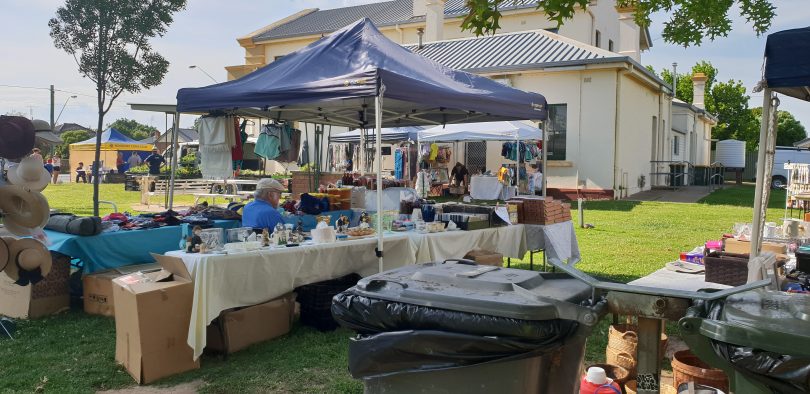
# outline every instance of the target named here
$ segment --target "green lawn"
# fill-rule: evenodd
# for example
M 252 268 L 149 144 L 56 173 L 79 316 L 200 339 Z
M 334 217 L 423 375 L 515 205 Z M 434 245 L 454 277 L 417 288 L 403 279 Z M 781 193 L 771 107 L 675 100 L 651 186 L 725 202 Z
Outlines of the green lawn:
M 585 221 L 596 228 L 576 230 L 583 259 L 578 268 L 609 279 L 626 282 L 647 274 L 676 258 L 678 254 L 730 230 L 735 222 L 750 222 L 752 216 L 753 186 L 720 189 L 697 204 L 614 201 L 586 202 Z M 110 319 L 71 312 L 48 318 L 19 322 L 15 341 L 0 340 L 0 392 L 30 392 L 43 384 L 47 392 L 89 392 L 100 389 L 132 386 L 134 381 L 114 363 L 114 322 Z M 346 368 L 349 331 L 343 330 L 325 334 L 297 325 L 291 334 L 277 340 L 255 346 L 230 356 L 227 361 L 214 357 L 203 356 L 201 369 L 161 381 L 157 385 L 169 385 L 201 379 L 208 384 L 201 389 L 205 392 L 362 392 L 362 385 L 349 376 Z M 46 189 L 53 207 L 85 213 L 89 206 L 89 185 L 61 185 Z M 589 341 L 586 358 L 590 363 L 604 360 L 608 322 L 606 318 L 597 328 Z M 119 204 L 137 202 L 138 193 L 121 191 L 121 185 L 102 185 L 102 199 L 120 198 Z M 768 214 L 770 220 L 778 220 L 783 214 L 784 192 L 776 192 Z M 512 260 L 513 266 L 528 268 L 528 257 L 521 261 Z
M 50 184 L 43 192 L 49 202 L 51 209 L 56 209 L 80 215 L 92 215 L 93 207 L 92 198 L 93 188 L 92 184 L 79 183 Z M 99 184 L 99 201 L 110 201 L 116 203 L 120 212 L 128 211 L 134 213 L 133 204 L 140 204 L 140 192 L 134 191 L 124 191 L 124 184 Z M 194 197 L 189 195 L 179 195 L 174 197 L 174 205 L 192 205 Z M 102 216 L 112 213 L 112 206 L 108 204 L 100 204 L 99 209 Z M 163 206 L 164 196 L 153 196 L 149 199 L 153 206 L 159 205 Z

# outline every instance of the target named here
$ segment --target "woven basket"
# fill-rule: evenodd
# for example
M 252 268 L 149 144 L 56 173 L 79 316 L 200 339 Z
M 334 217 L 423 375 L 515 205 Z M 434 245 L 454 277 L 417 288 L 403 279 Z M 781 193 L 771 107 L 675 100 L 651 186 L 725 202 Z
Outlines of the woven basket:
M 635 357 L 637 354 L 637 346 L 638 340 L 637 331 L 638 329 L 636 325 L 628 324 L 616 324 L 609 327 L 608 347 L 612 347 L 616 350 L 630 354 Z M 668 339 L 667 335 L 662 332 L 660 343 L 659 354 L 663 357 L 666 350 Z
M 748 272 L 748 266 L 749 254 L 740 254 L 720 252 L 713 252 L 704 258 L 705 272 L 705 281 L 708 282 L 723 284 L 731 286 L 738 286 L 743 285 L 747 282 Z
M 729 392 L 729 384 L 728 379 L 723 370 L 712 368 L 697 357 L 689 350 L 683 350 L 675 353 L 672 360 L 673 380 L 676 387 L 683 383 L 691 381 L 701 384 L 716 388 L 725 392 Z
M 606 349 L 606 363 L 609 364 L 618 366 L 623 368 L 627 370 L 630 376 L 636 376 L 636 371 L 637 361 L 634 355 L 629 353 L 620 351 L 615 349 L 608 346 Z

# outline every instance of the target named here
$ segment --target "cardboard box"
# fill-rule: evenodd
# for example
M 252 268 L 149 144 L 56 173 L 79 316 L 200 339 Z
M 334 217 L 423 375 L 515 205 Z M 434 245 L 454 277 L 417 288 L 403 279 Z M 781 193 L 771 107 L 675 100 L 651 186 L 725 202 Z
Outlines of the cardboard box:
M 481 265 L 488 265 L 502 267 L 503 265 L 503 255 L 499 253 L 495 252 L 477 249 L 475 249 L 465 254 L 464 259 L 472 260 Z
M 117 277 L 139 271 L 155 271 L 160 270 L 160 265 L 156 263 L 151 264 L 135 265 L 121 267 L 86 275 L 82 278 L 83 286 L 83 297 L 84 311 L 89 314 L 109 316 L 114 316 L 113 287 L 112 281 Z
M 138 383 L 149 383 L 164 377 L 199 368 L 199 360 L 193 360 L 193 350 L 186 344 L 192 307 L 194 287 L 184 263 L 178 258 L 152 254 L 163 269 L 157 272 L 145 274 L 149 281 L 141 281 L 138 274 L 130 274 L 113 279 L 113 298 L 115 311 L 116 341 L 115 359 L 118 363 L 122 364 Z
M 729 238 L 725 240 L 724 252 L 744 254 L 750 253 L 750 241 L 743 241 L 732 238 Z M 778 243 L 770 242 L 762 242 L 762 251 L 767 251 L 779 254 L 786 254 L 786 245 Z
M 0 273 L 0 315 L 20 319 L 37 318 L 57 313 L 69 309 L 70 305 L 69 285 L 70 265 L 70 258 L 59 253 L 51 252 L 52 266 L 50 273 L 41 281 L 33 285 L 20 286 L 14 283 L 7 275 Z
M 241 350 L 255 344 L 269 340 L 286 334 L 290 331 L 294 315 L 295 305 L 294 293 L 289 293 L 283 296 L 261 304 L 242 308 L 236 308 L 221 312 L 219 318 L 207 326 L 207 335 L 206 348 L 212 350 L 228 354 Z

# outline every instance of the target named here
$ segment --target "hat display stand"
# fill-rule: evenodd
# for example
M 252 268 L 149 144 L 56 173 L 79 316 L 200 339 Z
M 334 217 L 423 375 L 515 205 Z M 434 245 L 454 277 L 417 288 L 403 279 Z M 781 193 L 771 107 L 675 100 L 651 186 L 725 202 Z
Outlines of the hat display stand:
M 47 200 L 41 192 L 48 185 L 50 177 L 41 160 L 34 157 L 28 156 L 34 146 L 35 133 L 32 122 L 24 117 L 8 116 L 0 116 L 0 158 L 4 170 L 8 161 L 20 159 L 19 164 L 9 166 L 7 176 L 9 182 L 4 182 L 0 176 L 0 218 L 6 230 L 16 236 L 30 238 L 0 237 L 0 269 L 18 285 L 23 286 L 37 283 L 49 274 L 52 264 L 50 252 L 42 241 L 30 237 L 42 234 L 42 230 L 47 223 L 50 215 L 50 208 Z

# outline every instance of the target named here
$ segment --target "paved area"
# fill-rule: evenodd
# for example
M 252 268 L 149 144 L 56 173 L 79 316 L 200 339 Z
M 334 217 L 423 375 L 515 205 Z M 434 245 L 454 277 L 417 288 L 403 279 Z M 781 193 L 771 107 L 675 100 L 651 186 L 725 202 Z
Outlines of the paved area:
M 654 189 L 638 193 L 625 198 L 625 200 L 636 201 L 654 201 L 669 202 L 694 203 L 711 193 L 711 189 L 706 186 L 688 186 L 672 190 L 673 189 Z

